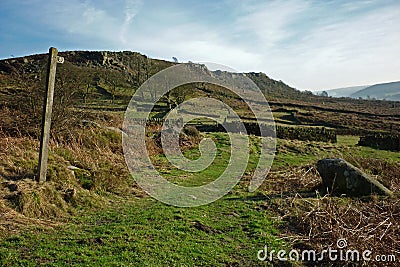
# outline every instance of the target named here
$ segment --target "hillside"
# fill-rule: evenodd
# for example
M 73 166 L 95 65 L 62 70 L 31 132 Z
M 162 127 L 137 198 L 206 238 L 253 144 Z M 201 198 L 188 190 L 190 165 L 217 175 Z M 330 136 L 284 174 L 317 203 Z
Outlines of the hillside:
M 66 114 L 62 106 L 68 104 L 80 108 L 84 108 L 85 112 L 92 110 L 109 110 L 117 112 L 123 112 L 133 94 L 140 85 L 151 76 L 161 70 L 176 63 L 149 58 L 138 53 L 129 51 L 119 52 L 95 51 L 70 51 L 60 53 L 65 59 L 65 63 L 58 66 L 57 71 L 56 94 L 55 104 L 61 107 L 55 109 L 55 116 L 54 127 L 65 127 L 64 118 Z M 266 74 L 253 72 L 245 74 L 256 83 L 269 102 L 277 123 L 287 125 L 326 126 L 336 128 L 344 132 L 383 131 L 400 131 L 400 114 L 399 103 L 387 101 L 376 101 L 372 103 L 366 100 L 324 97 L 316 96 L 309 92 L 303 92 L 290 87 L 283 82 L 271 79 Z M 17 117 L 24 121 L 29 125 L 39 124 L 42 93 L 44 86 L 45 67 L 47 56 L 42 54 L 4 60 L 0 60 L 0 97 L 10 100 L 0 103 L 0 108 L 21 108 L 34 110 L 29 116 L 21 114 Z M 218 89 L 208 84 L 208 90 L 199 90 L 202 86 L 186 87 L 181 93 L 187 92 L 183 98 L 187 98 L 191 95 L 202 95 L 214 92 L 220 94 Z M 18 133 L 14 122 L 7 122 L 3 120 L 2 127 L 8 131 Z M 37 135 L 39 130 L 30 129 L 27 133 Z M 242 106 L 239 98 L 233 106 Z M 222 99 L 226 98 L 226 93 L 221 93 Z M 385 116 L 383 120 L 379 115 Z
M 349 97 L 354 93 L 363 89 L 364 89 L 370 85 L 366 85 L 364 86 L 355 86 L 349 87 L 339 88 L 324 90 L 325 91 L 328 93 L 328 96 L 337 97 Z M 319 94 L 324 91 L 318 91 Z
M 58 53 L 64 57 L 67 64 L 58 66 L 62 69 L 73 69 L 77 67 L 93 74 L 101 72 L 111 74 L 117 72 L 119 73 L 116 78 L 120 84 L 126 87 L 136 88 L 153 74 L 176 63 L 156 59 L 152 59 L 135 52 L 126 51 L 120 52 L 98 51 L 71 51 Z M 0 60 L 0 74 L 7 75 L 33 75 L 36 76 L 44 71 L 44 66 L 48 55 L 40 54 L 27 57 Z M 269 78 L 265 73 L 253 73 L 247 74 L 260 88 L 266 95 L 269 99 L 276 99 L 284 97 L 290 99 L 305 99 L 310 95 L 292 88 L 281 81 L 277 81 Z M 83 75 L 78 72 L 75 75 L 79 77 Z M 7 76 L 3 76 L 3 79 L 7 79 Z
M 389 83 L 385 83 L 373 85 L 366 88 L 358 91 L 352 94 L 351 93 L 351 97 L 358 98 L 360 97 L 364 99 L 385 99 L 389 100 L 400 101 L 400 82 L 391 82 Z

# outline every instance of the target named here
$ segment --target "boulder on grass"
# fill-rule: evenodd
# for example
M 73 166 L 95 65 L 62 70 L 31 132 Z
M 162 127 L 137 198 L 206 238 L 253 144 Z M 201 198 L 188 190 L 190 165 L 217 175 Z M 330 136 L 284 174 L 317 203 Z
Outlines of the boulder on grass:
M 322 179 L 323 186 L 328 189 L 331 194 L 338 195 L 344 194 L 351 197 L 366 196 L 374 193 L 379 195 L 392 196 L 393 193 L 387 188 L 374 178 L 363 172 L 343 159 L 339 158 L 328 159 L 330 158 L 319 160 L 317 164 L 317 169 Z

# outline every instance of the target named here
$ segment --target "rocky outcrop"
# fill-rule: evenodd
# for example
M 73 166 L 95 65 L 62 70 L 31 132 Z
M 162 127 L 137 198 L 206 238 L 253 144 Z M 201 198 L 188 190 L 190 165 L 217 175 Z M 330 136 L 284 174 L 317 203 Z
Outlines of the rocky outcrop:
M 379 195 L 392 196 L 393 193 L 387 188 L 374 178 L 363 172 L 359 169 L 342 159 L 338 158 L 334 158 L 332 159 L 325 159 L 318 161 L 317 166 L 318 171 L 321 176 L 323 184 L 329 191 L 332 195 L 340 195 L 344 194 L 351 197 L 366 196 L 374 193 Z

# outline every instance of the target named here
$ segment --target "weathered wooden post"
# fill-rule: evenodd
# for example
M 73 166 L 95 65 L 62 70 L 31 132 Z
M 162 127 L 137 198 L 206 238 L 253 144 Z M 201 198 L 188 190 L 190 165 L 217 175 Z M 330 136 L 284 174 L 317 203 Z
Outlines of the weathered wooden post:
M 57 63 L 63 63 L 64 59 L 62 57 L 58 57 L 58 50 L 52 46 L 49 50 L 49 57 L 47 73 L 46 84 L 46 91 L 44 101 L 42 117 L 42 124 L 41 131 L 40 146 L 38 168 L 37 181 L 42 182 L 46 181 L 47 166 L 48 156 L 48 147 L 50 136 L 50 132 L 52 109 L 53 104 L 54 90 L 56 69 Z

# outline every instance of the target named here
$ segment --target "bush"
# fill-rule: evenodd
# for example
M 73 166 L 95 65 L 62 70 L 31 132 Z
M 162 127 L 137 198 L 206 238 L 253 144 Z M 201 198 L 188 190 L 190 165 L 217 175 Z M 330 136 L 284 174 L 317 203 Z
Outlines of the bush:
M 199 138 L 200 137 L 200 133 L 197 129 L 196 127 L 192 126 L 185 126 L 183 130 L 183 131 L 187 136 L 195 138 Z

